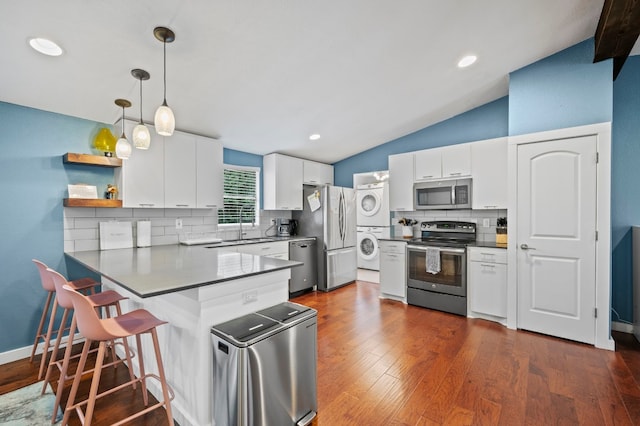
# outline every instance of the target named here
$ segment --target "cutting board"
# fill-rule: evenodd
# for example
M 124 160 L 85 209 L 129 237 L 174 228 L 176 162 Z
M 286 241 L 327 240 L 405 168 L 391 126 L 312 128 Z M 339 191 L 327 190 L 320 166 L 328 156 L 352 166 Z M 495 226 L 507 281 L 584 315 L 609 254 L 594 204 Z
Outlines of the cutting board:
M 133 248 L 132 227 L 131 222 L 99 222 L 100 236 L 100 250 L 118 249 L 125 248 Z

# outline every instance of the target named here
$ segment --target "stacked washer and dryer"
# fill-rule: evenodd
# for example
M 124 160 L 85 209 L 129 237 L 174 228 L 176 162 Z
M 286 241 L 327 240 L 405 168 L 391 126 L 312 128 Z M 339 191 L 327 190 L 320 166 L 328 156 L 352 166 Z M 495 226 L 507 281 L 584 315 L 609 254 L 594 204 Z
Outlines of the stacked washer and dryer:
M 390 214 L 389 205 L 388 182 L 379 182 L 366 184 L 358 185 L 356 189 L 357 209 L 357 228 L 358 268 L 379 271 L 380 257 L 378 240 L 382 238 L 390 238 Z

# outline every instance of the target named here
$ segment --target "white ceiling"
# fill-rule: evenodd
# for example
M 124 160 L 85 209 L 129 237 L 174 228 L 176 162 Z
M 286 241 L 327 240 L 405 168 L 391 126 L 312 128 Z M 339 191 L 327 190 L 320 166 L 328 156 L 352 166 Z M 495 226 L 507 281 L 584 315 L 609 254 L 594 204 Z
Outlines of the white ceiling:
M 225 147 L 257 154 L 276 152 L 332 163 L 507 95 L 508 73 L 593 36 L 604 0 L 546 0 L 524 1 L 502 0 L 323 0 L 257 0 L 253 1 L 211 0 L 170 1 L 166 0 L 62 1 L 3 1 L 0 23 L 3 56 L 0 74 L 0 101 L 113 124 L 121 112 L 112 101 L 123 96 L 134 103 L 126 116 L 139 118 L 139 87 L 129 70 L 140 67 L 150 72 L 152 78 L 143 84 L 143 120 L 152 122 L 155 109 L 162 101 L 162 44 L 153 37 L 154 26 L 167 26 L 176 32 L 176 42 L 167 45 L 167 101 L 174 111 L 178 129 L 219 138 Z M 29 47 L 28 40 L 34 36 L 51 38 L 64 48 L 64 55 L 56 58 L 39 55 Z M 472 67 L 462 70 L 456 68 L 457 59 L 472 51 L 480 60 Z M 323 136 L 313 143 L 307 137 L 314 132 Z

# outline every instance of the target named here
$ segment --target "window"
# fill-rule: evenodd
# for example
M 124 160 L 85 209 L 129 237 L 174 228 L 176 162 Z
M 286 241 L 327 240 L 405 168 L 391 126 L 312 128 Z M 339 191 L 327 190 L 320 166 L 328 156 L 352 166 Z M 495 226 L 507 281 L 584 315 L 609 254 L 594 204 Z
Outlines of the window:
M 259 210 L 259 168 L 228 165 L 224 165 L 224 208 L 218 210 L 218 225 L 238 224 L 242 211 L 242 223 L 252 223 L 257 225 L 259 222 L 259 218 L 257 214 Z

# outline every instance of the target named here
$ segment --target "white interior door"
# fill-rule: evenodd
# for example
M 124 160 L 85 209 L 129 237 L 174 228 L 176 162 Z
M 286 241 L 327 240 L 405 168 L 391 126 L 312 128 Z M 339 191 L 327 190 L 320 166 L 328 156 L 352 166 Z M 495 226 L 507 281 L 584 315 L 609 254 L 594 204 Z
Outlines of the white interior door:
M 581 137 L 518 145 L 517 217 L 518 327 L 524 329 L 587 343 L 594 343 L 595 336 L 596 232 L 596 162 L 597 142 L 595 136 Z

